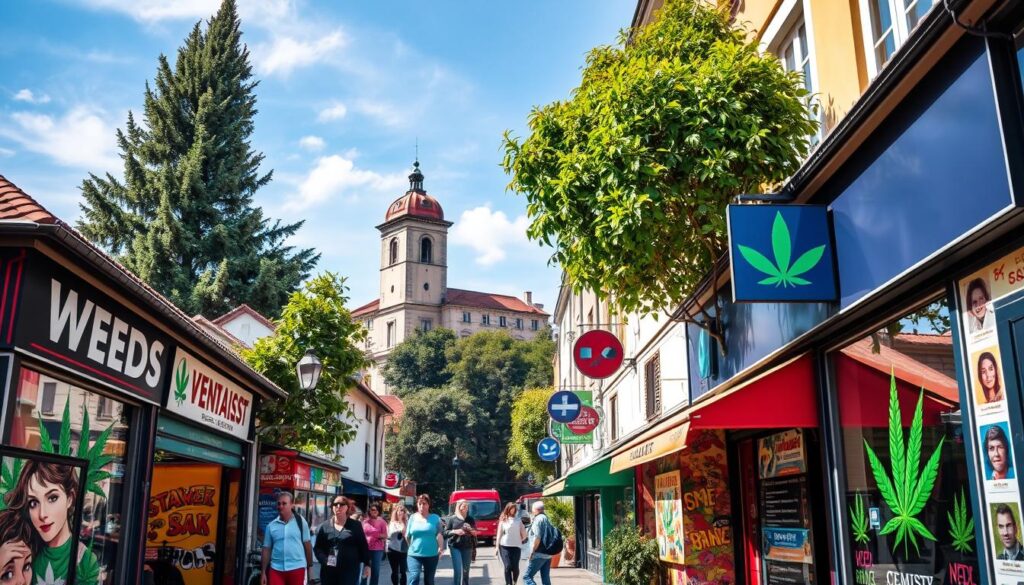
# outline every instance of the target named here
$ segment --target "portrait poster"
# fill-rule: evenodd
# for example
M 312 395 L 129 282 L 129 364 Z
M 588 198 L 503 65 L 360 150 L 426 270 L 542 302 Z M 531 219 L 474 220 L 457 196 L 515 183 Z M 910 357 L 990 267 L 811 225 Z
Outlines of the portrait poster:
M 660 559 L 667 562 L 680 563 L 684 562 L 682 511 L 680 474 L 677 470 L 655 476 L 656 530 Z
M 84 494 L 81 486 L 84 478 L 88 477 L 88 461 L 81 458 L 0 446 L 0 564 L 0 570 L 21 577 L 25 583 L 71 583 L 94 584 L 98 581 L 99 566 L 95 555 L 79 542 Z M 71 562 L 73 550 L 81 557 L 78 562 Z
M 172 567 L 181 575 L 186 585 L 210 585 L 214 582 L 218 519 L 220 514 L 221 466 L 198 463 L 161 463 L 154 466 L 147 527 L 146 558 Z

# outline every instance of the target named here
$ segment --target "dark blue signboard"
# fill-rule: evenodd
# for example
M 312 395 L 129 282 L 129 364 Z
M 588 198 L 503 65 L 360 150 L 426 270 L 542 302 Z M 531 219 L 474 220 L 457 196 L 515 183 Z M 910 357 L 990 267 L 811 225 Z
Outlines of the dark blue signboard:
M 732 277 L 733 297 L 736 302 L 795 302 L 836 301 L 838 297 L 836 282 L 834 256 L 827 207 L 815 205 L 729 205 L 727 213 Z

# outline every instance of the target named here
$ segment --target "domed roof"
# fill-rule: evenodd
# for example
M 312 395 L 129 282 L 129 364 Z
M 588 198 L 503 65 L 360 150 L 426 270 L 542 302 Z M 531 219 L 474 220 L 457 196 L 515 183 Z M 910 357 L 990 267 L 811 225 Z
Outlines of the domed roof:
M 405 194 L 394 201 L 388 208 L 385 219 L 385 223 L 404 216 L 444 221 L 444 215 L 442 207 L 436 199 L 427 194 L 423 188 L 423 175 L 419 168 L 418 159 L 414 164 L 414 171 L 409 175 L 410 187 Z

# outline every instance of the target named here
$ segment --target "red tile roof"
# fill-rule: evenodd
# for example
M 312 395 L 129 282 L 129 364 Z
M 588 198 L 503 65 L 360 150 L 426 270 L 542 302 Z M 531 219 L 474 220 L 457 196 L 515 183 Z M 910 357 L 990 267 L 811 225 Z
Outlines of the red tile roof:
M 361 306 L 353 310 L 351 313 L 353 317 L 358 317 L 367 314 L 373 313 L 377 311 L 381 301 L 377 299 Z
M 249 347 L 246 343 L 239 339 L 226 329 L 220 325 L 208 319 L 201 314 L 193 317 L 193 320 L 208 332 L 215 336 L 220 336 L 219 340 L 226 345 L 230 345 L 237 352 L 237 347 Z
M 392 411 L 392 420 L 399 420 L 404 413 L 404 403 L 398 396 L 392 395 L 378 395 L 380 399 L 388 405 Z
M 276 325 L 269 319 L 248 305 L 243 303 L 222 316 L 212 320 L 213 323 L 222 326 L 226 323 L 231 321 L 236 317 L 242 314 L 247 314 L 254 318 L 254 319 L 272 330 L 276 330 Z
M 915 344 L 939 345 L 952 346 L 952 338 L 951 333 L 939 334 L 933 334 L 901 333 L 894 338 L 894 341 Z
M 542 316 L 548 316 L 549 314 L 540 309 L 529 305 L 521 299 L 514 296 L 480 292 L 460 289 L 447 288 L 447 298 L 445 304 L 496 310 L 502 310 L 531 313 Z
M 58 223 L 58 219 L 15 185 L 0 174 L 0 220 L 19 220 L 50 224 Z
M 919 387 L 953 402 L 959 402 L 959 392 L 957 382 L 948 376 L 903 353 L 880 343 L 877 354 L 873 350 L 871 338 L 865 338 L 842 349 L 842 353 L 854 360 L 877 370 L 887 375 L 891 372 L 895 373 L 896 377 L 914 386 Z

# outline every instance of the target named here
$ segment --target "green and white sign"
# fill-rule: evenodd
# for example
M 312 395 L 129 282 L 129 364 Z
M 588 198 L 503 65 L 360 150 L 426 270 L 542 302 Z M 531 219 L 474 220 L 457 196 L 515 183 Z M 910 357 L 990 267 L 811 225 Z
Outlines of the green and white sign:
M 552 421 L 551 426 L 552 436 L 562 444 L 582 444 L 589 445 L 593 443 L 593 431 L 583 434 L 578 435 L 572 432 L 565 423 L 557 423 Z M 583 406 L 593 406 L 593 402 L 592 391 L 584 390 L 573 390 L 572 392 L 578 396 Z

